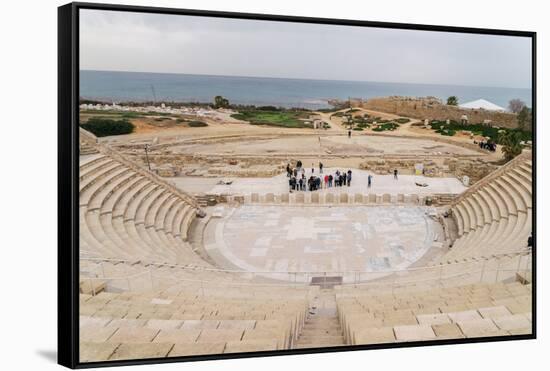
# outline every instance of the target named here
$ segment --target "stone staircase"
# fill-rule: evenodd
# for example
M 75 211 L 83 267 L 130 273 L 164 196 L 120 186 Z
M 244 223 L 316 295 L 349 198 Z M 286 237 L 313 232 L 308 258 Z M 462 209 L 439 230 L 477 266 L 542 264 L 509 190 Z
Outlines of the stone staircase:
M 339 321 L 337 317 L 336 301 L 335 296 L 334 289 L 322 289 L 319 293 L 313 300 L 306 318 L 305 324 L 294 346 L 295 349 L 308 348 L 314 348 L 336 346 L 341 346 L 346 344 L 344 340 L 342 329 Z

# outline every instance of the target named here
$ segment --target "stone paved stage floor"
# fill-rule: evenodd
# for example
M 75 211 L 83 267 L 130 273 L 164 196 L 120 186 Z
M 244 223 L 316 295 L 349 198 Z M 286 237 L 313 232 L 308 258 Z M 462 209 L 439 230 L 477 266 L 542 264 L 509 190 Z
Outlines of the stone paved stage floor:
M 223 208 L 223 218 L 213 220 L 206 229 L 205 248 L 221 266 L 231 266 L 242 270 L 275 272 L 302 271 L 331 272 L 335 276 L 340 271 L 351 271 L 378 272 L 391 269 L 405 269 L 424 255 L 432 246 L 435 230 L 434 222 L 427 214 L 433 208 L 412 206 L 352 206 L 348 207 L 308 206 L 277 206 L 247 205 L 236 208 Z M 267 277 L 293 280 L 289 274 L 274 275 L 266 273 Z M 362 280 L 368 279 L 369 273 L 364 273 Z
M 394 194 L 423 194 L 446 193 L 460 194 L 467 189 L 459 180 L 453 177 L 445 178 L 436 178 L 412 175 L 400 175 L 396 181 L 392 175 L 377 175 L 365 170 L 352 169 L 353 174 L 351 187 L 335 187 L 318 191 L 321 192 L 347 192 L 351 194 L 358 193 L 366 194 L 370 193 L 381 194 L 385 193 Z M 270 178 L 242 178 L 220 177 L 213 178 L 197 177 L 177 177 L 168 179 L 182 190 L 193 193 L 202 192 L 213 194 L 249 194 L 254 192 L 262 194 L 271 193 L 277 194 L 289 192 L 288 179 L 284 173 Z M 219 185 L 215 184 L 221 179 L 234 181 L 231 185 Z M 371 188 L 367 188 L 367 177 L 369 173 L 374 176 Z M 324 174 L 334 174 L 336 168 L 324 169 Z M 415 182 L 427 183 L 428 187 L 418 187 Z M 311 174 L 311 167 L 305 172 L 308 178 Z M 318 168 L 316 168 L 314 175 L 319 176 Z M 346 167 L 339 170 L 348 171 Z

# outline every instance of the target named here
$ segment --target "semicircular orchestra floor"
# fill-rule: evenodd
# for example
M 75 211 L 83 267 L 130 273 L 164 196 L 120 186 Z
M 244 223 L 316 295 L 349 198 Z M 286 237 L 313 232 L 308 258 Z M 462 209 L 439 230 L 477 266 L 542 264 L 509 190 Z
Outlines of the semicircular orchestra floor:
M 422 257 L 430 248 L 434 240 L 434 223 L 429 214 L 434 210 L 428 207 L 408 206 L 290 206 L 247 205 L 234 208 L 225 207 L 218 210 L 223 216 L 219 219 L 213 219 L 205 231 L 205 249 L 220 266 L 258 273 L 258 275 L 283 280 L 309 281 L 313 276 L 342 276 L 346 283 L 358 279 L 356 271 L 362 272 L 358 280 L 364 281 L 380 277 L 383 271 L 405 269 Z M 291 272 L 312 272 L 295 274 Z

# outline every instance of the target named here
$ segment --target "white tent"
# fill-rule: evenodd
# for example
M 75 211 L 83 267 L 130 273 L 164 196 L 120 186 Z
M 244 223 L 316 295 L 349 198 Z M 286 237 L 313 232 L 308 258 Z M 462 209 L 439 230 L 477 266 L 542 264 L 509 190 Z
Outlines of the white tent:
M 506 109 L 486 100 L 482 99 L 478 99 L 478 100 L 473 101 L 459 105 L 459 107 L 469 109 L 483 109 L 493 111 L 506 111 Z

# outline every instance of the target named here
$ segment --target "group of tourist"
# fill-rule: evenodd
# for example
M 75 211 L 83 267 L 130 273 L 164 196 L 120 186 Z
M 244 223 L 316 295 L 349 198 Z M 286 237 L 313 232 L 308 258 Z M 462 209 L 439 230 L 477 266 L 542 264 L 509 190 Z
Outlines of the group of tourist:
M 301 161 L 297 161 L 296 167 L 292 168 L 288 163 L 286 169 L 289 180 L 289 187 L 290 191 L 314 191 L 334 187 L 351 186 L 352 176 L 352 170 L 344 171 L 336 170 L 334 174 L 327 174 L 323 175 L 323 164 L 319 161 L 319 176 L 315 175 L 315 168 L 313 163 L 311 169 L 311 174 L 308 178 L 306 175 L 306 171 Z M 371 177 L 369 175 L 369 187 Z
M 497 148 L 497 144 L 493 142 L 487 141 L 489 142 L 480 141 L 478 144 L 481 149 L 485 149 L 491 151 L 491 152 L 495 152 Z

